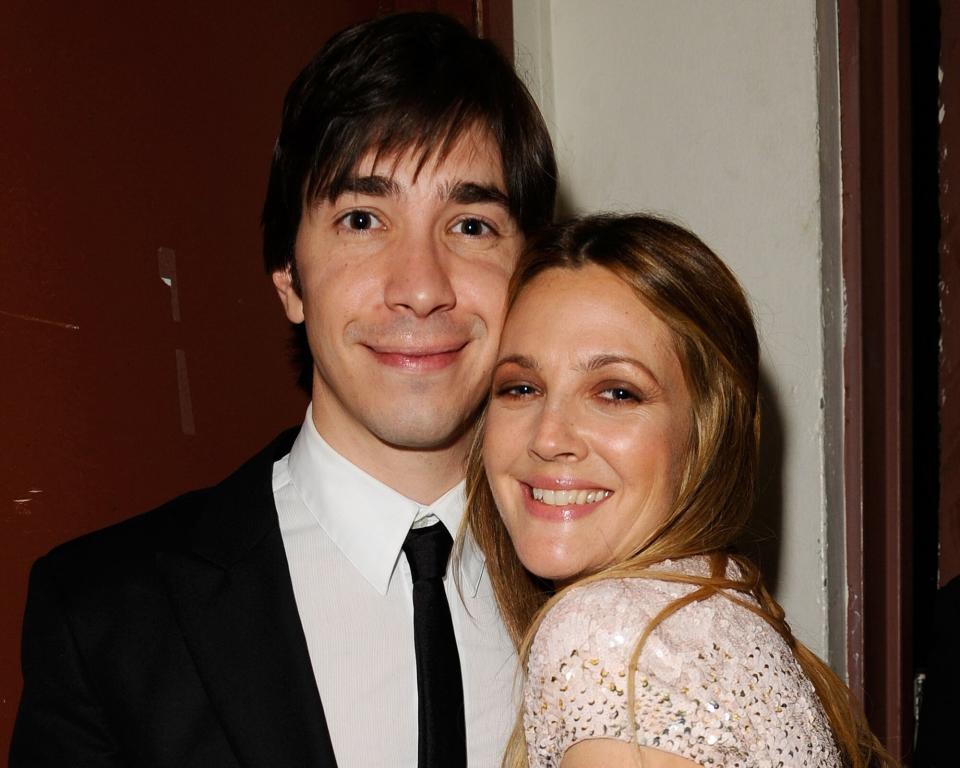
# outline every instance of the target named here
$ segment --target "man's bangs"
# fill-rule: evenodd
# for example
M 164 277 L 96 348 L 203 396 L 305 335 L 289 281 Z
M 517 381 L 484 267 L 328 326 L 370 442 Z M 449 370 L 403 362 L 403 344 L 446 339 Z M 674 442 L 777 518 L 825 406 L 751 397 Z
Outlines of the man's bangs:
M 377 117 L 358 130 L 358 121 L 354 120 L 344 124 L 339 130 L 331 130 L 317 149 L 309 176 L 305 185 L 304 204 L 309 205 L 320 200 L 332 201 L 349 188 L 359 174 L 360 166 L 372 156 L 371 167 L 376 167 L 385 159 L 390 159 L 390 177 L 394 174 L 397 166 L 404 158 L 412 156 L 416 161 L 414 180 L 430 161 L 443 162 L 461 137 L 478 127 L 492 135 L 486 119 L 468 105 L 461 102 L 453 108 L 437 115 L 415 116 L 408 111 Z M 328 150 L 329 145 L 337 147 L 337 152 Z

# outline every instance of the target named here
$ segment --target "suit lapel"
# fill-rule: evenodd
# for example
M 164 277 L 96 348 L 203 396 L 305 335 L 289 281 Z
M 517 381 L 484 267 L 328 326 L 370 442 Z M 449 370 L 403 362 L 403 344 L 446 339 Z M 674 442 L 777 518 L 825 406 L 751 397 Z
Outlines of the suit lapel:
M 271 489 L 272 463 L 288 451 L 295 432 L 285 434 L 213 491 L 193 530 L 190 545 L 183 551 L 160 553 L 159 564 L 188 647 L 211 702 L 242 765 L 250 766 L 335 766 L 332 747 L 294 597 Z

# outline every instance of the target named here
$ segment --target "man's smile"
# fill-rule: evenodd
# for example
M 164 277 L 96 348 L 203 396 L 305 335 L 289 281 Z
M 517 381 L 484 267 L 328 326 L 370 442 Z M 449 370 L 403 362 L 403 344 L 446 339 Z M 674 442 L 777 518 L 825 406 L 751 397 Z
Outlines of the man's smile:
M 426 372 L 440 370 L 453 364 L 459 359 L 470 340 L 460 342 L 411 347 L 396 347 L 368 345 L 364 345 L 372 354 L 378 363 L 391 367 L 413 372 Z

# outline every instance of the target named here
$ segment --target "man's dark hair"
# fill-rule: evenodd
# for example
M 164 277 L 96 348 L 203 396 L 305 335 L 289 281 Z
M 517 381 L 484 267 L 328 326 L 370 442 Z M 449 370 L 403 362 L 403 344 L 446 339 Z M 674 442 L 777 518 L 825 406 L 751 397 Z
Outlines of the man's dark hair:
M 262 218 L 265 266 L 268 272 L 280 271 L 293 263 L 295 242 L 304 205 L 322 198 L 335 199 L 369 151 L 387 157 L 409 150 L 417 154 L 420 168 L 432 157 L 442 160 L 465 131 L 475 127 L 486 130 L 499 148 L 510 210 L 523 232 L 529 234 L 551 220 L 556 188 L 556 167 L 550 138 L 537 107 L 510 64 L 490 41 L 479 39 L 450 17 L 427 12 L 388 16 L 349 28 L 332 37 L 290 86 L 284 102 L 282 124 L 274 151 Z

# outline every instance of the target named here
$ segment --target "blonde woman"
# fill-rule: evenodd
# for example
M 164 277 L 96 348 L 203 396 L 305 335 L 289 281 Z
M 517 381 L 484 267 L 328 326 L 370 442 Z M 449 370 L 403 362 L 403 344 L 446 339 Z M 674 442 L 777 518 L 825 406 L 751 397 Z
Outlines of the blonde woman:
M 700 240 L 682 228 L 653 216 L 593 216 L 553 228 L 526 254 L 515 276 L 490 401 L 472 456 L 468 482 L 468 524 L 484 551 L 499 605 L 525 665 L 524 707 L 505 759 L 505 766 L 578 768 L 582 766 L 834 768 L 892 764 L 869 729 L 846 687 L 822 661 L 795 639 L 754 565 L 730 549 L 752 510 L 759 430 L 757 337 L 747 301 L 734 276 Z

